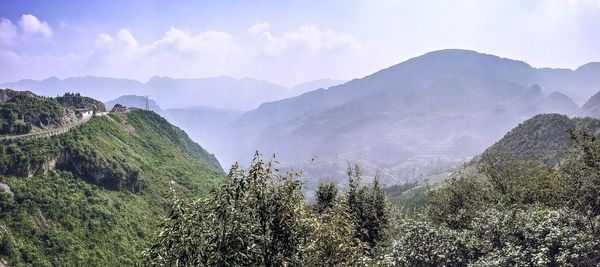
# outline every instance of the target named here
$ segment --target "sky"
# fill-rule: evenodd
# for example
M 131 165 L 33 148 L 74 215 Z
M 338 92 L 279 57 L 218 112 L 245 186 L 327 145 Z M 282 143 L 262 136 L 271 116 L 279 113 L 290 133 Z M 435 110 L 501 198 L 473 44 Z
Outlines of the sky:
M 452 48 L 467 49 L 524 61 L 535 67 L 575 68 L 591 61 L 600 61 L 600 0 L 481 0 L 443 1 L 438 0 L 392 1 L 383 0 L 279 1 L 152 1 L 81 0 L 77 1 L 0 1 L 0 83 L 22 79 L 43 79 L 53 76 L 60 78 L 89 75 L 132 79 L 144 81 L 156 75 L 177 78 L 195 78 L 225 76 L 239 78 L 250 77 L 288 86 L 307 81 L 325 78 L 348 80 L 365 76 L 379 70 L 431 51 Z

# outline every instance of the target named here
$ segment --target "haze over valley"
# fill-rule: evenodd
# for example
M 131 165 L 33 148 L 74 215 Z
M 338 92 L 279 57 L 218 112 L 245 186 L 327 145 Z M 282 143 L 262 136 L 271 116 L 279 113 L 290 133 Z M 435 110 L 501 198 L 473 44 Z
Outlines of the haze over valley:
M 599 0 L 385 1 L 176 1 L 22 1 L 0 0 L 0 266 L 511 266 L 600 266 L 600 19 Z
M 24 80 L 0 85 L 6 87 L 31 90 L 43 95 L 57 95 L 67 92 L 84 92 L 110 101 L 105 102 L 109 109 L 116 104 L 141 108 L 145 107 L 145 94 L 151 97 L 150 108 L 187 132 L 193 139 L 216 155 L 225 167 L 237 162 L 247 164 L 249 157 L 257 150 L 266 155 L 275 154 L 284 168 L 301 168 L 317 182 L 342 175 L 348 162 L 359 163 L 368 174 L 380 173 L 385 184 L 398 184 L 422 180 L 429 176 L 449 171 L 477 155 L 521 122 L 537 114 L 552 113 L 571 115 L 592 115 L 589 105 L 582 102 L 595 94 L 600 86 L 600 63 L 590 63 L 574 70 L 562 69 L 534 68 L 521 61 L 465 50 L 452 49 L 430 52 L 361 78 L 346 82 L 335 80 L 320 80 L 305 83 L 290 89 L 264 81 L 228 78 L 176 79 L 155 77 L 145 83 L 120 79 L 89 77 L 59 79 L 53 78 L 40 81 Z M 124 92 L 138 95 L 118 96 Z

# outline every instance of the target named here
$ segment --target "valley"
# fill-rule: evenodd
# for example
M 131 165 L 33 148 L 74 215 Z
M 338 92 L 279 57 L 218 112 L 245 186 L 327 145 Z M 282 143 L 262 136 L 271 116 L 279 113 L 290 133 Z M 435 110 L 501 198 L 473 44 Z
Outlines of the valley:
M 311 1 L 84 1 L 0 0 L 0 267 L 106 266 L 193 267 L 233 266 L 264 267 L 377 267 L 600 266 L 600 48 L 600 0 L 379 1 L 349 0 Z
M 330 179 L 343 176 L 348 163 L 359 163 L 369 177 L 379 172 L 385 184 L 391 185 L 423 180 L 428 176 L 447 171 L 468 161 L 501 138 L 503 134 L 523 121 L 537 114 L 554 113 L 576 116 L 591 114 L 592 106 L 581 101 L 597 93 L 600 83 L 600 71 L 590 64 L 574 71 L 534 68 L 523 62 L 465 50 L 441 50 L 419 56 L 368 76 L 331 87 L 310 91 L 299 96 L 264 103 L 254 110 L 241 111 L 203 107 L 169 109 L 151 108 L 185 130 L 198 142 L 213 151 L 224 166 L 238 162 L 246 165 L 251 155 L 257 150 L 266 155 L 275 154 L 282 167 L 303 169 L 311 186 Z M 144 103 L 139 101 L 130 105 L 142 108 Z

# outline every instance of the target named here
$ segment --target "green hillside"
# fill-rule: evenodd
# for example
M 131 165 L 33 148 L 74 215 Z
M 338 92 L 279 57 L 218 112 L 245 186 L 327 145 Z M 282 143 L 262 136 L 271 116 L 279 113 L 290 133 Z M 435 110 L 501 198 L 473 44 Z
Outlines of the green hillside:
M 202 196 L 223 178 L 223 171 L 215 157 L 190 140 L 186 134 L 153 112 L 143 110 L 92 118 L 89 122 L 61 136 L 28 141 L 23 140 L 0 143 L 0 183 L 0 192 L 0 262 L 13 266 L 130 266 L 136 262 L 165 213 L 164 197 L 171 180 L 175 181 L 183 195 L 190 198 Z
M 567 133 L 568 130 L 574 130 L 579 129 L 596 135 L 600 129 L 600 121 L 592 118 L 570 118 L 564 115 L 554 114 L 541 114 L 531 118 L 520 124 L 509 132 L 501 139 L 489 148 L 483 153 L 483 157 L 508 157 L 518 161 L 535 161 L 543 165 L 551 167 L 559 163 L 567 156 L 569 148 L 571 144 L 571 139 Z
M 404 218 L 396 223 L 397 230 L 391 255 L 395 266 L 598 266 L 600 262 L 600 231 L 600 200 L 597 193 L 600 188 L 600 144 L 598 138 L 600 120 L 588 118 L 575 118 L 554 114 L 541 114 L 533 117 L 513 129 L 481 155 L 444 181 L 427 188 L 416 186 L 412 184 L 388 188 L 391 202 L 400 209 Z M 411 216 L 411 206 L 422 212 L 419 216 Z
M 58 103 L 52 99 L 37 96 L 29 92 L 21 92 L 8 89 L 0 89 L 0 135 L 17 134 L 22 134 L 29 133 L 35 127 L 39 127 L 51 125 L 59 125 L 63 123 L 65 112 L 64 108 Z

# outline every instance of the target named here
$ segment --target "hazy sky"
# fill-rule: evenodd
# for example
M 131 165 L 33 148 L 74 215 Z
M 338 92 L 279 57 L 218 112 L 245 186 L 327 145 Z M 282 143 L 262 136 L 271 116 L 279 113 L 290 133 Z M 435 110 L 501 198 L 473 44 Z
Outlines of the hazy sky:
M 600 61 L 600 0 L 485 0 L 442 1 L 438 0 L 392 1 L 372 0 L 306 1 L 20 1 L 0 1 L 0 81 L 12 81 L 25 78 L 43 79 L 52 76 L 63 77 L 93 75 L 135 79 L 144 81 L 155 75 L 183 78 L 230 75 L 237 78 L 248 77 L 266 80 L 288 86 L 305 81 L 323 78 L 350 79 L 363 76 L 433 50 L 448 48 L 464 48 L 525 61 L 535 67 L 561 67 L 574 68 L 591 61 Z

